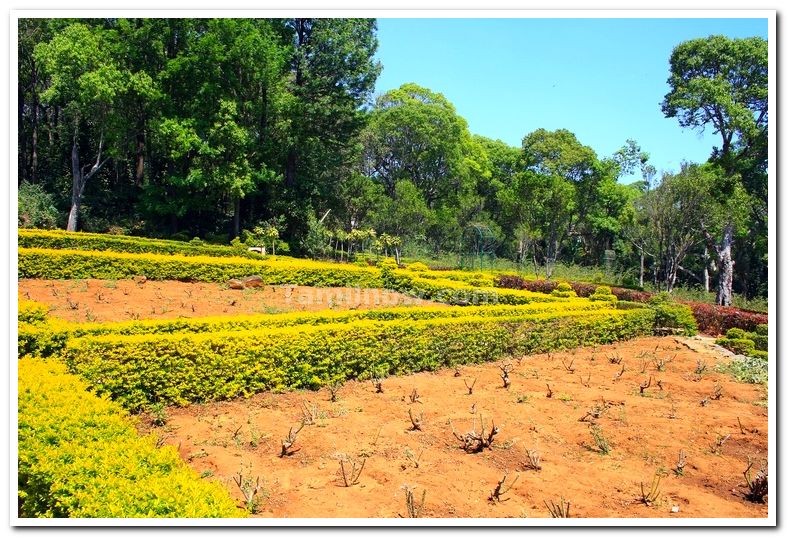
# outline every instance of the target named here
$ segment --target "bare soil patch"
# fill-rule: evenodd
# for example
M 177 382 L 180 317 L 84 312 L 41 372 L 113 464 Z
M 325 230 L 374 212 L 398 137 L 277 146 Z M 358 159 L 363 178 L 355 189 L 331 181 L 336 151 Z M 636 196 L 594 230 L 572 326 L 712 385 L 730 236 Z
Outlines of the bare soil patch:
M 134 319 L 155 319 L 301 311 L 361 309 L 401 306 L 438 305 L 433 302 L 410 297 L 399 293 L 380 289 L 340 288 L 319 288 L 303 286 L 267 286 L 242 290 L 230 290 L 225 284 L 209 283 L 191 283 L 175 281 L 149 281 L 139 284 L 131 280 L 61 280 L 21 279 L 18 286 L 19 296 L 49 305 L 52 316 L 71 321 L 118 321 Z
M 404 485 L 414 487 L 416 501 L 426 489 L 423 517 L 550 517 L 545 502 L 570 501 L 571 517 L 767 517 L 767 506 L 746 500 L 744 473 L 749 455 L 756 461 L 755 470 L 767 459 L 768 421 L 764 387 L 740 383 L 714 371 L 714 365 L 729 358 L 692 339 L 664 337 L 510 360 L 510 388 L 503 388 L 501 362 L 384 379 L 379 394 L 371 382 L 349 382 L 340 388 L 333 403 L 327 388 L 316 392 L 264 393 L 242 400 L 167 409 L 166 425 L 153 428 L 150 416 L 142 416 L 139 429 L 159 433 L 203 478 L 219 480 L 242 505 L 243 496 L 233 480 L 239 471 L 262 484 L 259 517 L 407 517 Z M 481 415 L 488 433 L 493 423 L 499 430 L 490 447 L 477 454 L 464 452 L 448 421 L 461 436 L 475 428 L 479 433 Z M 315 421 L 299 431 L 290 456 L 280 457 L 281 441 L 306 413 Z M 339 461 L 366 462 L 356 485 L 344 487 Z M 656 475 L 660 476 L 659 497 L 649 505 L 641 501 L 641 482 L 646 493 Z M 514 486 L 497 501 L 488 499 L 505 474 Z M 528 468 L 528 449 L 539 453 L 541 470 Z M 611 446 L 605 455 L 592 434 L 592 427 Z M 682 449 L 687 460 L 681 476 L 674 472 Z M 410 412 L 422 426 L 414 431 Z

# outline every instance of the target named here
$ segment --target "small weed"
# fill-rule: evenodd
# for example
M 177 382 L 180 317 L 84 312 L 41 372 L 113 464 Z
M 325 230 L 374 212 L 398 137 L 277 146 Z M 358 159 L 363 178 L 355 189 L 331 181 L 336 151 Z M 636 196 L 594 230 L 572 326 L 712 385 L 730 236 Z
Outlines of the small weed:
M 211 470 L 205 470 L 200 474 L 200 478 L 208 478 L 213 476 L 214 474 L 215 473 Z
M 570 518 L 570 501 L 566 501 L 561 495 L 560 503 L 558 504 L 551 500 L 548 502 L 546 501 L 544 502 L 552 518 Z
M 674 470 L 673 471 L 676 476 L 684 476 L 684 469 L 687 463 L 686 452 L 681 449 L 679 453 L 679 457 Z
M 416 403 L 421 403 L 417 388 L 414 388 L 410 394 L 408 395 L 411 404 Z
M 640 483 L 641 493 L 639 500 L 646 505 L 649 506 L 653 505 L 658 499 L 660 496 L 659 486 L 661 477 L 657 474 L 653 477 L 650 488 L 646 494 L 643 481 Z
M 700 376 L 706 372 L 707 370 L 707 364 L 704 360 L 700 359 L 698 359 L 696 363 L 696 368 L 695 366 L 694 374 Z
M 753 502 L 764 503 L 764 499 L 768 492 L 768 478 L 767 471 L 763 468 L 761 468 L 752 480 L 751 471 L 754 463 L 753 460 L 749 457 L 747 467 L 744 472 L 744 476 L 749 490 L 746 494 L 746 499 Z
M 417 417 L 413 415 L 412 408 L 408 409 L 409 417 L 412 425 L 411 430 L 416 431 L 421 431 L 423 424 L 423 411 Z
M 718 455 L 721 454 L 722 448 L 724 444 L 729 439 L 731 435 L 729 434 L 723 437 L 717 433 L 715 442 L 711 447 L 713 453 Z
M 503 387 L 507 390 L 510 386 L 510 381 L 509 374 L 512 369 L 512 366 L 509 362 L 501 366 L 498 366 L 501 371 L 501 378 L 503 382 Z
M 364 467 L 366 461 L 365 457 L 360 464 L 355 460 L 348 458 L 342 458 L 340 461 L 340 469 L 345 488 L 357 484 Z M 345 467 L 345 462 L 347 462 L 347 467 Z
M 150 405 L 150 411 L 152 419 L 152 424 L 157 427 L 160 427 L 166 425 L 168 418 L 165 405 L 161 402 L 157 402 Z
M 616 365 L 622 363 L 622 358 L 618 353 L 614 353 L 611 355 L 607 355 L 607 359 L 611 364 Z
M 508 476 L 507 472 L 503 477 L 497 484 L 495 488 L 492 492 L 489 498 L 489 502 L 498 502 L 506 501 L 501 497 L 508 493 L 517 481 L 519 477 L 518 473 L 512 482 L 506 486 L 506 483 Z
M 590 432 L 596 447 L 601 454 L 606 455 L 611 452 L 611 446 L 609 442 L 603 434 L 601 427 L 593 423 L 590 427 Z
M 292 446 L 293 446 L 297 438 L 297 434 L 301 431 L 305 424 L 301 421 L 295 430 L 291 426 L 287 437 L 281 441 L 281 448 L 280 457 L 289 456 L 295 453 L 301 449 L 292 450 Z
M 260 484 L 260 478 L 258 475 L 253 482 L 250 476 L 245 476 L 242 467 L 237 475 L 233 476 L 233 480 L 241 491 L 245 499 L 247 512 L 254 514 L 258 512 L 260 500 L 259 496 L 265 497 L 266 493 L 260 494 L 260 492 L 264 490 Z
M 516 401 L 516 402 L 521 404 L 526 403 L 528 403 L 530 399 L 530 396 L 525 394 L 517 394 Z
M 463 379 L 465 385 L 468 391 L 468 395 L 472 395 L 473 393 L 473 389 L 478 378 L 474 378 L 471 384 L 468 384 L 467 380 Z
M 541 461 L 539 452 L 535 450 L 527 449 L 526 452 L 527 459 L 525 463 L 525 468 L 530 469 L 537 471 L 541 471 Z
M 716 382 L 714 385 L 714 393 L 709 397 L 713 400 L 717 400 L 721 399 L 722 395 L 722 388 L 720 384 L 721 383 Z
M 419 468 L 420 464 L 420 460 L 424 450 L 422 449 L 416 457 L 415 453 L 408 448 L 405 448 L 404 454 L 407 459 L 412 462 L 415 468 Z
M 572 397 L 570 394 L 562 393 L 558 395 L 558 399 L 564 402 L 567 402 L 572 401 Z
M 407 510 L 409 518 L 418 518 L 421 514 L 423 510 L 425 502 L 426 490 L 424 490 L 421 496 L 420 504 L 417 503 L 414 498 L 414 492 L 415 486 L 403 485 L 402 487 L 405 491 L 405 497 Z

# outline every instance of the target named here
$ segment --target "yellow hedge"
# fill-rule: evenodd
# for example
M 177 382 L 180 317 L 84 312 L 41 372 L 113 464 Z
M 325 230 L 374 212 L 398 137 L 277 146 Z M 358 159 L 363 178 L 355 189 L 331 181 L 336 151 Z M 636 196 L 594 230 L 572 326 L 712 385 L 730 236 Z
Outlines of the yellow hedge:
M 203 481 L 182 461 L 173 447 L 157 448 L 153 437 L 139 437 L 127 414 L 118 404 L 87 392 L 85 382 L 68 373 L 62 363 L 27 358 L 19 361 L 18 418 L 18 488 L 20 517 L 125 517 L 244 517 L 222 486 L 215 482 Z
M 108 279 L 122 279 L 141 274 L 152 280 L 170 280 L 222 282 L 255 274 L 261 275 L 266 284 L 287 284 L 326 287 L 356 286 L 363 287 L 381 287 L 381 282 L 378 269 L 370 267 L 366 268 L 353 265 L 321 262 L 291 258 L 279 259 L 254 260 L 243 258 L 223 258 L 200 256 L 161 255 L 145 253 L 141 254 L 99 251 L 61 250 L 30 248 L 19 248 L 18 274 L 20 278 L 75 279 L 95 278 Z
M 370 310 L 302 312 L 170 319 L 131 321 L 104 323 L 78 323 L 54 319 L 43 325 L 19 324 L 18 339 L 18 355 L 50 356 L 60 352 L 68 339 L 82 336 L 186 333 L 252 330 L 267 327 L 271 328 L 298 325 L 317 325 L 337 323 L 348 323 L 360 320 L 419 320 L 471 316 L 494 317 L 565 311 L 582 311 L 606 308 L 607 304 L 595 303 L 585 300 L 576 300 L 557 303 L 551 302 L 535 303 L 519 306 L 502 305 L 488 306 L 448 307 L 434 306 L 385 308 Z
M 350 323 L 261 329 L 245 331 L 185 334 L 82 337 L 68 341 L 62 355 L 72 371 L 84 377 L 101 393 L 107 393 L 130 409 L 135 410 L 155 401 L 183 405 L 189 403 L 245 396 L 264 390 L 310 388 L 339 380 L 437 369 L 442 366 L 495 360 L 510 353 L 521 354 L 609 342 L 652 333 L 653 313 L 650 309 L 630 310 L 600 309 L 580 312 L 570 311 L 499 317 L 469 317 L 384 321 L 362 320 Z

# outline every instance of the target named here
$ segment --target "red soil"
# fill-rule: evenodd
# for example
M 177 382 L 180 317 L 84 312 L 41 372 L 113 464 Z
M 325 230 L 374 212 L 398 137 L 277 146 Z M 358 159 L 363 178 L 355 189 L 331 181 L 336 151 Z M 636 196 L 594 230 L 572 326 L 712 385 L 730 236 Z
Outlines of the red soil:
M 767 461 L 768 420 L 763 386 L 738 383 L 728 376 L 714 372 L 714 365 L 725 359 L 709 345 L 692 338 L 645 338 L 604 347 L 512 360 L 511 388 L 502 388 L 500 363 L 461 367 L 459 378 L 450 369 L 383 380 L 383 393 L 376 393 L 371 383 L 349 382 L 339 389 L 337 401 L 331 403 L 328 391 L 258 394 L 248 399 L 167 409 L 168 421 L 163 427 L 152 428 L 149 416 L 143 416 L 140 429 L 162 435 L 203 478 L 221 481 L 241 505 L 243 497 L 233 479 L 241 469 L 246 477 L 259 478 L 264 490 L 258 517 L 407 517 L 403 485 L 414 486 L 417 501 L 426 489 L 424 517 L 550 517 L 545 502 L 568 500 L 572 517 L 767 517 L 767 506 L 744 499 L 747 456 L 756 460 L 755 471 Z M 488 432 L 493 421 L 500 430 L 489 449 L 473 454 L 466 453 L 452 433 L 449 419 L 459 435 L 479 428 L 482 415 Z M 281 441 L 303 416 L 303 404 L 314 412 L 315 423 L 304 427 L 297 436 L 293 455 L 280 457 Z M 356 486 L 344 487 L 340 471 L 340 459 L 366 462 Z M 508 473 L 507 484 L 520 477 L 499 503 L 488 500 L 496 484 Z M 651 506 L 641 502 L 641 482 L 647 494 L 654 476 L 660 475 L 659 496 Z M 590 425 L 595 424 L 612 447 L 608 455 L 601 454 L 591 434 Z M 528 449 L 539 452 L 542 470 L 526 469 Z M 674 473 L 680 450 L 685 450 L 687 462 L 682 477 Z M 410 409 L 416 418 L 423 413 L 422 431 L 411 430 Z M 621 365 L 609 363 L 615 353 L 622 357 L 626 372 L 616 381 Z M 707 363 L 707 372 L 700 376 L 694 374 L 699 359 Z M 599 418 L 585 416 L 595 406 L 603 409 Z M 675 357 L 659 371 L 655 361 Z M 652 377 L 652 384 L 640 395 L 640 385 Z M 420 396 L 420 402 L 409 402 L 414 388 Z M 470 396 L 465 383 L 475 386 Z M 554 394 L 547 398 L 547 384 Z
M 295 311 L 363 309 L 382 307 L 435 304 L 431 302 L 380 289 L 334 288 L 317 288 L 301 286 L 271 286 L 242 290 L 232 290 L 220 283 L 189 283 L 174 281 L 148 281 L 140 285 L 131 280 L 57 280 L 21 279 L 18 286 L 19 296 L 49 305 L 52 316 L 72 321 L 115 321 L 135 319 L 155 319 Z

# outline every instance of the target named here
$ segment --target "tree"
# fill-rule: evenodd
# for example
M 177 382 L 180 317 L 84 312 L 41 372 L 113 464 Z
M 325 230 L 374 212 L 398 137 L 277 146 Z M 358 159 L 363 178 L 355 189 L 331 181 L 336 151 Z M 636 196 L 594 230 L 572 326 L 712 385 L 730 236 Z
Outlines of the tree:
M 705 169 L 695 165 L 684 164 L 679 174 L 665 174 L 657 187 L 650 190 L 643 195 L 641 208 L 650 233 L 650 247 L 642 250 L 650 250 L 655 259 L 654 277 L 658 284 L 663 283 L 667 292 L 672 292 L 675 285 L 684 260 L 694 247 L 703 241 L 702 225 L 707 207 L 707 188 L 710 177 Z
M 470 139 L 466 121 L 457 114 L 455 108 L 443 95 L 414 84 L 410 83 L 388 92 L 378 98 L 363 139 L 365 147 L 364 166 L 368 175 L 374 178 L 384 186 L 388 195 L 392 196 L 399 181 L 409 180 L 420 190 L 429 208 L 434 208 L 462 189 L 470 152 Z
M 86 183 L 107 163 L 106 147 L 113 139 L 113 115 L 116 111 L 118 103 L 128 91 L 144 91 L 147 86 L 144 74 L 126 72 L 117 62 L 112 52 L 114 47 L 113 34 L 98 28 L 92 28 L 76 22 L 54 36 L 49 42 L 37 44 L 34 56 L 49 80 L 49 86 L 41 95 L 42 101 L 62 107 L 72 129 L 71 156 L 72 184 L 71 207 L 68 218 L 67 229 L 73 231 L 77 229 L 78 216 Z M 95 158 L 94 163 L 83 166 L 80 157 L 80 146 L 89 147 Z M 98 135 L 87 135 L 88 129 Z
M 751 209 L 762 223 L 765 219 L 762 207 L 766 206 L 767 164 L 768 93 L 767 42 L 759 37 L 733 39 L 722 36 L 711 36 L 682 43 L 673 50 L 670 60 L 669 92 L 662 103 L 662 110 L 666 117 L 676 117 L 681 126 L 703 130 L 709 123 L 721 138 L 721 147 L 715 147 L 711 158 L 725 173 L 721 190 L 729 195 L 736 190 L 735 182 L 739 182 L 754 199 Z M 708 241 L 716 255 L 719 265 L 718 304 L 731 305 L 732 289 L 734 227 L 731 214 L 726 225 L 720 227 L 720 239 Z
M 353 142 L 365 123 L 364 107 L 372 92 L 382 66 L 373 58 L 378 46 L 375 19 L 286 19 L 283 30 L 291 42 L 292 52 L 289 63 L 290 75 L 287 87 L 288 98 L 285 104 L 284 114 L 288 122 L 284 143 L 285 150 L 283 172 L 286 195 L 290 203 L 289 230 L 291 234 L 302 234 L 306 228 L 311 206 L 332 199 L 336 184 L 351 168 L 359 149 Z

